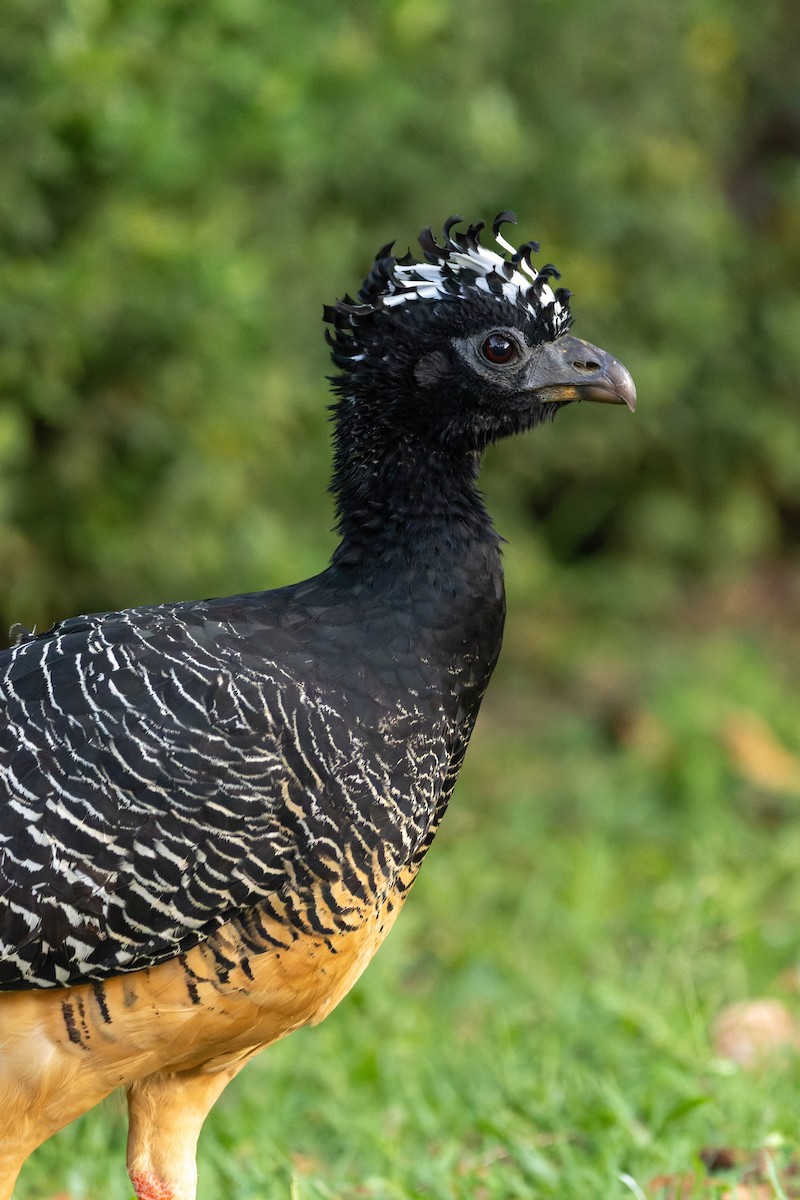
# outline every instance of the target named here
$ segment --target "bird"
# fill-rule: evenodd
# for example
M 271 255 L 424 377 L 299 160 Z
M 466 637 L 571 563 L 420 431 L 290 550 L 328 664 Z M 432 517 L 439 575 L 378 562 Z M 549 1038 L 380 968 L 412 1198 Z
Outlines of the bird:
M 570 296 L 552 265 L 534 267 L 537 243 L 511 244 L 501 231 L 515 216 L 503 211 L 490 228 L 451 217 L 440 232 L 422 231 L 419 256 L 382 247 L 359 291 L 323 308 L 334 367 L 332 484 L 339 542 L 328 566 L 312 578 L 278 589 L 194 602 L 164 603 L 68 618 L 44 632 L 19 630 L 15 644 L 0 653 L 0 1200 L 9 1200 L 23 1162 L 40 1143 L 118 1087 L 127 1091 L 127 1169 L 138 1200 L 195 1200 L 197 1140 L 203 1121 L 226 1085 L 254 1055 L 280 1037 L 326 1017 L 362 973 L 400 911 L 447 808 L 502 641 L 505 605 L 499 538 L 477 484 L 484 450 L 499 439 L 537 427 L 574 400 L 636 406 L 634 380 L 615 357 L 571 334 Z

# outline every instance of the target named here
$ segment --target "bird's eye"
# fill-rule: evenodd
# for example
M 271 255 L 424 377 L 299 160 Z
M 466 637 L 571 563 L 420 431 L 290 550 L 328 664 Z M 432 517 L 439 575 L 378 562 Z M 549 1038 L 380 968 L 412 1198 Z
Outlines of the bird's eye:
M 520 353 L 516 341 L 502 333 L 496 332 L 489 335 L 483 342 L 480 349 L 481 354 L 486 361 L 493 365 L 507 365 L 516 359 Z

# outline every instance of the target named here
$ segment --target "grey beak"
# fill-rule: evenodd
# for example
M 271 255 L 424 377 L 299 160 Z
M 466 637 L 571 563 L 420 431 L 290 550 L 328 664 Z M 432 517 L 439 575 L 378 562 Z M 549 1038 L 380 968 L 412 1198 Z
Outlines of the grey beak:
M 636 405 L 636 389 L 632 378 L 626 367 L 609 353 L 591 344 L 570 335 L 565 335 L 544 346 L 536 358 L 531 389 L 541 400 L 556 403 L 564 403 L 580 400 L 602 403 L 625 404 L 633 413 Z

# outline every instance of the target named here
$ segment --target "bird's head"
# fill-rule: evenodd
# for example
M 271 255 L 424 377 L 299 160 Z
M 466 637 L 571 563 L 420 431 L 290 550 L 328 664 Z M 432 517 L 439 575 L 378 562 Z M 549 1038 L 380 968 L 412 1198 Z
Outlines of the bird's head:
M 497 217 L 491 228 L 498 251 L 480 245 L 481 223 L 455 233 L 460 217 L 446 221 L 441 244 L 427 228 L 419 238 L 424 258 L 393 256 L 391 244 L 380 250 L 356 300 L 346 297 L 324 310 L 333 360 L 343 373 L 333 381 L 340 397 L 337 410 L 339 425 L 360 427 L 361 438 L 388 446 L 419 445 L 455 454 L 480 452 L 487 444 L 551 418 L 562 405 L 579 400 L 635 405 L 635 389 L 629 371 L 608 353 L 569 334 L 569 291 L 550 286 L 559 273 L 550 265 L 535 269 L 530 260 L 539 247 L 531 241 L 515 248 L 501 236 L 501 225 L 516 219 L 507 211 Z

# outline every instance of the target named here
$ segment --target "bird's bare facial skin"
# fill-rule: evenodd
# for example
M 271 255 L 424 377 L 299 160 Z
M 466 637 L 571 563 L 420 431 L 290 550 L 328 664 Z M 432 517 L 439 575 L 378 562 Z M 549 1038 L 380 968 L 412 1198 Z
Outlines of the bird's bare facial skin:
M 624 404 L 633 411 L 636 399 L 635 387 L 627 369 L 607 352 L 571 335 L 563 335 L 555 340 L 531 346 L 520 329 L 500 327 L 455 340 L 453 344 L 461 358 L 495 388 L 526 395 L 541 403 L 562 404 L 583 400 L 601 403 Z
M 458 354 L 471 368 L 493 384 L 504 381 L 516 390 L 520 378 L 529 364 L 534 352 L 521 330 L 510 327 L 500 326 L 467 337 L 454 339 L 453 344 Z

